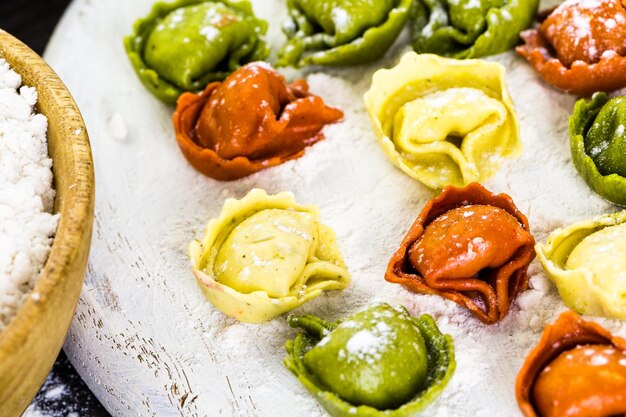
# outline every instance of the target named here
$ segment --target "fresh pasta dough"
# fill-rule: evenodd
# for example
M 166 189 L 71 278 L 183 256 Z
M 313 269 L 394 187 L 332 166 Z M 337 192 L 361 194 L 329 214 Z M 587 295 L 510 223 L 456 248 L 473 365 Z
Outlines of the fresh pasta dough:
M 570 310 L 560 315 L 556 322 L 546 327 L 539 342 L 526 359 L 517 377 L 516 384 L 516 393 L 517 401 L 524 417 L 602 416 L 623 416 L 626 412 L 626 340 L 611 333 L 596 323 L 586 321 Z
M 249 0 L 178 0 L 173 2 L 157 2 L 147 16 L 136 21 L 133 34 L 128 36 L 124 40 L 126 51 L 134 68 L 145 87 L 158 98 L 170 104 L 174 104 L 181 93 L 188 91 L 199 92 L 210 82 L 224 79 L 230 73 L 245 63 L 265 59 L 269 54 L 269 48 L 263 38 L 268 24 L 254 15 Z
M 386 304 L 375 304 L 343 320 L 332 323 L 311 315 L 289 317 L 289 325 L 302 330 L 293 340 L 288 341 L 286 347 L 288 355 L 285 361 L 286 366 L 319 401 L 332 417 L 406 417 L 413 416 L 437 398 L 445 387 L 455 370 L 454 348 L 451 336 L 441 334 L 434 320 L 428 314 L 415 319 L 402 307 L 394 308 Z
M 289 40 L 279 53 L 278 66 L 335 65 L 353 65 L 375 60 L 384 55 L 394 42 L 406 24 L 411 8 L 412 0 L 288 0 L 289 18 L 282 27 Z
M 516 48 L 517 52 L 528 61 L 545 81 L 555 87 L 570 93 L 587 96 L 599 91 L 612 91 L 626 86 L 626 4 L 623 0 L 570 0 L 562 3 L 548 15 L 538 28 L 525 31 L 520 34 L 525 44 Z
M 192 242 L 189 249 L 194 274 L 207 299 L 222 312 L 240 321 L 255 323 L 265 321 L 292 309 L 321 294 L 323 290 L 343 289 L 349 284 L 349 276 L 332 230 L 320 222 L 318 210 L 315 206 L 304 206 L 297 204 L 292 193 L 280 193 L 272 196 L 259 189 L 254 189 L 240 200 L 227 199 L 219 217 L 210 221 L 203 239 Z
M 288 85 L 285 78 L 265 63 L 255 62 L 246 65 L 236 70 L 223 82 L 210 83 L 200 94 L 185 93 L 179 98 L 173 120 L 177 142 L 184 155 L 194 168 L 206 175 L 217 180 L 234 180 L 299 157 L 304 154 L 306 147 L 323 139 L 322 128 L 327 124 L 339 121 L 344 116 L 341 110 L 326 105 L 322 99 L 309 92 L 309 87 L 305 80 L 298 80 Z
M 596 193 L 615 204 L 626 206 L 626 140 L 626 97 L 618 96 L 610 99 L 606 93 L 595 93 L 590 100 L 581 99 L 576 104 L 569 122 L 570 141 L 572 157 L 575 167 L 586 182 Z
M 316 247 L 311 243 L 317 233 L 317 225 L 314 218 L 310 213 L 289 211 L 280 209 L 267 209 L 251 215 L 236 226 L 225 240 L 215 259 L 214 273 L 216 281 L 243 293 L 250 293 L 256 291 L 265 291 L 270 297 L 277 298 L 288 296 L 294 287 L 302 288 L 308 277 L 304 274 L 308 259 L 313 258 Z
M 527 268 L 535 255 L 533 250 L 534 240 L 530 233 L 527 219 L 517 208 L 510 197 L 505 194 L 494 195 L 476 182 L 462 188 L 451 186 L 445 188 L 439 196 L 429 201 L 415 221 L 390 261 L 385 276 L 386 281 L 400 284 L 417 293 L 435 294 L 449 299 L 467 308 L 478 318 L 489 325 L 504 318 L 516 297 L 527 288 L 528 280 Z
M 539 0 L 416 0 L 414 7 L 414 22 L 413 26 L 414 36 L 413 47 L 417 53 L 432 53 L 457 58 L 474 58 L 501 53 L 514 47 L 518 42 L 518 33 L 531 25 L 539 4 Z
M 504 69 L 500 64 L 477 60 L 462 61 L 412 53 L 407 53 L 396 67 L 378 71 L 374 75 L 371 87 L 364 98 L 376 134 L 385 153 L 392 162 L 404 172 L 431 188 L 442 188 L 448 185 L 462 186 L 471 182 L 484 180 L 495 173 L 505 158 L 517 156 L 521 153 L 521 143 L 518 136 L 518 123 L 511 99 L 504 82 Z
M 538 244 L 536 250 L 540 261 L 547 274 L 556 285 L 563 300 L 567 306 L 579 313 L 616 318 L 626 320 L 626 264 L 624 256 L 626 252 L 626 211 L 601 216 L 574 224 L 562 229 L 555 230 L 545 244 Z

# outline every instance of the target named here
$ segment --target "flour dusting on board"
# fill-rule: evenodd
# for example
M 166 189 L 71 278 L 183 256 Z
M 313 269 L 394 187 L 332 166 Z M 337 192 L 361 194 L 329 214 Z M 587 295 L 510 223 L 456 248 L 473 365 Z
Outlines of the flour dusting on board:
M 407 32 L 385 58 L 366 66 L 341 69 L 312 68 L 304 72 L 280 69 L 290 80 L 305 76 L 313 93 L 345 111 L 345 121 L 325 128 L 326 139 L 307 149 L 304 157 L 234 182 L 222 183 L 204 177 L 189 166 L 176 145 L 171 124 L 171 110 L 143 89 L 120 47 L 121 37 L 129 32 L 134 19 L 147 13 L 153 0 L 95 2 L 75 0 L 45 55 L 72 90 L 90 128 L 96 170 L 98 202 L 89 269 L 85 286 L 65 348 L 73 363 L 113 416 L 158 416 L 319 417 L 328 415 L 283 365 L 284 343 L 295 335 L 283 316 L 261 325 L 242 324 L 221 314 L 204 299 L 192 275 L 186 250 L 190 240 L 203 234 L 207 221 L 219 214 L 226 197 L 242 198 L 254 186 L 272 192 L 293 191 L 299 203 L 319 205 L 322 221 L 334 229 L 353 280 L 347 290 L 324 294 L 294 312 L 314 314 L 329 321 L 348 316 L 374 301 L 406 306 L 413 315 L 432 314 L 441 330 L 454 338 L 458 369 L 443 394 L 420 415 L 425 417 L 520 416 L 514 396 L 514 380 L 528 351 L 538 342 L 542 328 L 566 308 L 536 260 L 529 269 L 531 289 L 521 294 L 506 318 L 498 325 L 486 326 L 460 306 L 436 296 L 416 295 L 383 279 L 387 263 L 413 221 L 434 193 L 399 171 L 388 161 L 377 142 L 362 101 L 376 69 L 393 66 L 407 49 Z M 505 64 L 508 84 L 520 121 L 524 153 L 519 159 L 505 160 L 499 172 L 484 185 L 493 192 L 510 194 L 521 211 L 527 214 L 535 240 L 543 242 L 554 229 L 595 215 L 617 210 L 594 194 L 576 172 L 570 157 L 567 122 L 576 98 L 547 87 L 524 60 L 509 52 L 488 59 Z M 255 13 L 269 21 L 269 41 L 275 51 L 284 42 L 279 25 L 286 12 L 283 0 L 254 0 Z M 126 140 L 118 140 L 111 127 L 113 117 L 126 121 Z M 370 338 L 364 334 L 351 346 L 358 352 L 371 352 Z M 626 329 L 616 321 L 593 319 L 624 336 Z M 94 37 L 79 36 L 86 27 L 93 29 Z M 83 74 L 98 74 L 98 83 Z M 543 8 L 556 4 L 544 1 Z
M 52 370 L 31 404 L 25 411 L 22 417 L 91 417 L 94 413 L 97 415 L 104 415 L 104 410 L 96 401 L 79 376 L 72 372 L 71 367 L 65 355 L 61 354 L 54 365 Z
M 55 193 L 52 187 L 52 160 L 48 157 L 46 136 L 47 120 L 45 116 L 35 113 L 33 109 L 37 100 L 37 92 L 33 87 L 21 86 L 21 76 L 11 69 L 5 60 L 0 58 L 0 333 L 5 329 L 34 286 L 37 278 L 48 256 L 59 217 L 50 213 L 53 207 Z

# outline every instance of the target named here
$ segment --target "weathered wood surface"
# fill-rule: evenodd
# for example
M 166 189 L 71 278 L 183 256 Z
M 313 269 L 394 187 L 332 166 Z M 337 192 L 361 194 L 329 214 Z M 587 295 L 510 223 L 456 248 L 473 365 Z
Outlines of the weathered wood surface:
M 206 222 L 218 213 L 226 196 L 242 196 L 255 185 L 273 192 L 292 190 L 300 202 L 319 204 L 323 220 L 335 229 L 354 281 L 345 292 L 321 297 L 299 309 L 334 319 L 374 300 L 405 304 L 415 314 L 427 312 L 436 315 L 443 330 L 455 337 L 458 359 L 457 373 L 440 401 L 426 411 L 425 416 L 495 415 L 518 416 L 513 393 L 513 380 L 528 349 L 536 342 L 543 325 L 563 306 L 536 263 L 530 268 L 535 289 L 527 292 L 502 324 L 486 328 L 450 302 L 430 297 L 417 297 L 382 280 L 386 263 L 431 192 L 391 166 L 379 148 L 360 100 L 375 69 L 396 63 L 402 48 L 393 49 L 387 58 L 371 65 L 310 75 L 311 90 L 346 110 L 345 124 L 327 128 L 327 139 L 311 148 L 303 158 L 236 182 L 220 183 L 201 176 L 188 165 L 177 148 L 171 125 L 171 110 L 148 94 L 137 79 L 123 51 L 122 37 L 129 33 L 134 19 L 148 13 L 152 0 L 75 0 L 58 28 L 45 55 L 70 87 L 87 121 L 93 146 L 97 178 L 97 203 L 93 244 L 86 282 L 65 348 L 74 365 L 109 411 L 115 416 L 320 416 L 325 413 L 282 365 L 283 344 L 293 333 L 281 318 L 263 325 L 244 325 L 225 318 L 203 299 L 191 273 L 186 251 L 189 240 L 203 232 Z M 591 193 L 570 162 L 566 120 L 576 98 L 548 89 L 524 62 L 511 52 L 495 58 L 507 67 L 507 80 L 520 117 L 525 153 L 520 159 L 507 162 L 500 172 L 485 184 L 493 191 L 511 193 L 521 210 L 528 214 L 536 239 L 543 240 L 556 226 L 615 209 Z M 258 0 L 253 2 L 259 15 L 270 20 L 270 37 L 275 47 L 280 41 L 278 22 L 284 13 L 279 0 Z

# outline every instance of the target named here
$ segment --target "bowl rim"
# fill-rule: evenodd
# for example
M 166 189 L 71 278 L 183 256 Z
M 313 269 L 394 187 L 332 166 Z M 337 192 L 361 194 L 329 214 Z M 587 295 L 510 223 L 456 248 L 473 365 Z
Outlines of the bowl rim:
M 80 112 L 73 98 L 59 77 L 41 57 L 27 46 L 4 30 L 0 29 L 0 58 L 5 59 L 13 68 L 15 62 L 26 63 L 37 68 L 32 73 L 33 80 L 23 83 L 36 88 L 40 98 L 43 92 L 55 98 L 55 102 L 62 102 L 58 112 L 63 116 L 60 120 L 71 122 L 72 134 L 70 152 L 73 162 L 70 173 L 73 177 L 71 188 L 73 192 L 63 201 L 59 201 L 58 185 L 55 174 L 53 181 L 56 193 L 53 213 L 60 213 L 60 218 L 49 255 L 34 288 L 4 331 L 0 332 L 0 361 L 9 356 L 21 347 L 29 336 L 29 328 L 34 327 L 36 319 L 46 312 L 46 300 L 59 285 L 63 284 L 65 274 L 79 257 L 84 233 L 91 235 L 95 198 L 94 170 L 88 134 Z

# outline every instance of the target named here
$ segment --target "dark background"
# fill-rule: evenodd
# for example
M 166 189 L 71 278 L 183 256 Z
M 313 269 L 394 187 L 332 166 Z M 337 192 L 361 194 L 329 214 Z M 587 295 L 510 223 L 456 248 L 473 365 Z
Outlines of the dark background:
M 62 15 L 65 9 L 69 4 L 71 0 L 0 0 L 0 27 L 20 39 L 41 55 L 55 26 Z
M 51 417 L 65 417 L 72 412 L 81 417 L 110 417 L 107 412 L 89 390 L 69 362 L 65 354 L 61 353 L 58 358 L 51 373 L 31 406 L 40 415 Z M 65 9 L 69 4 L 70 0 L 0 0 L 0 27 L 15 36 L 28 45 L 39 54 L 43 53 L 48 40 Z

